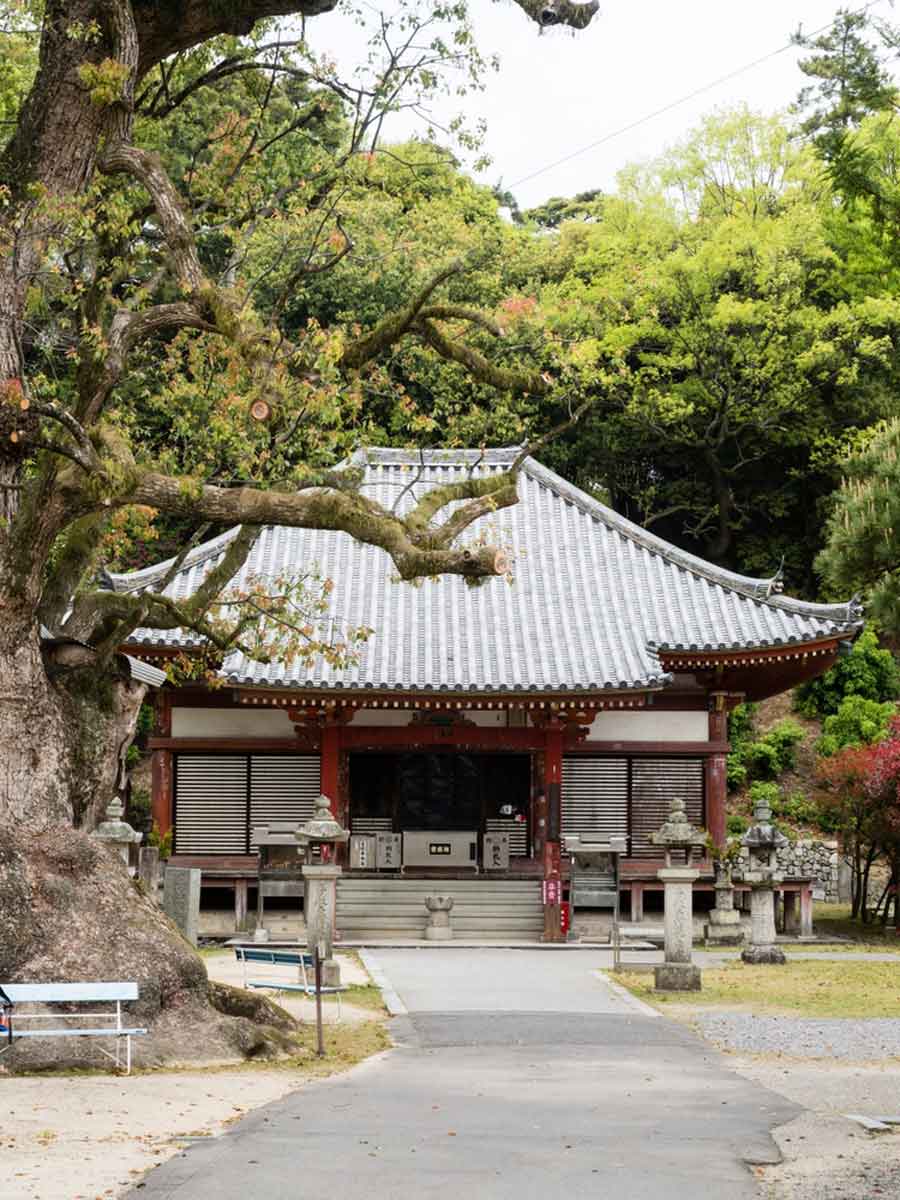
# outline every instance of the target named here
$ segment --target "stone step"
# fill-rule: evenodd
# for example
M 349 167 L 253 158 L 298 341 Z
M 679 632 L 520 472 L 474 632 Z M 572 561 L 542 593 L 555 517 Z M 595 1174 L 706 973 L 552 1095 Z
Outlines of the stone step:
M 381 897 L 374 899 L 353 897 L 339 897 L 338 908 L 342 911 L 356 911 L 365 912 L 374 904 L 383 907 L 412 912 L 425 910 L 425 898 L 413 897 Z M 454 897 L 453 911 L 487 909 L 494 911 L 508 910 L 513 911 L 529 910 L 540 907 L 540 903 L 533 898 L 485 900 L 478 898 Z
M 540 880 L 495 880 L 484 878 L 458 879 L 357 878 L 345 877 L 338 881 L 337 924 L 344 939 L 393 937 L 419 939 L 423 937 L 428 918 L 425 902 L 426 897 L 434 895 L 452 896 L 451 927 L 456 938 L 535 940 L 543 933 L 543 913 Z
M 543 924 L 543 913 L 539 911 L 519 915 L 513 914 L 479 913 L 457 914 L 451 912 L 451 922 L 452 926 L 476 925 L 480 926 L 492 924 L 511 926 Z M 428 918 L 428 913 L 414 914 L 396 913 L 383 910 L 366 914 L 337 914 L 337 923 L 342 926 L 352 924 L 363 924 L 381 921 L 391 924 L 424 924 Z
M 339 879 L 337 889 L 339 894 L 360 893 L 372 894 L 411 893 L 432 894 L 438 892 L 451 892 L 480 895 L 540 895 L 541 882 L 513 883 L 485 880 L 457 880 L 453 879 L 439 880 L 361 880 Z

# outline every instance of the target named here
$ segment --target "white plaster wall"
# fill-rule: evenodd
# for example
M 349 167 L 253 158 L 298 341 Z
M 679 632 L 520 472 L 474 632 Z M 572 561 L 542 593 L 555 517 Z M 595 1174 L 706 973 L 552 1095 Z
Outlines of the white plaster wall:
M 642 711 L 608 711 L 598 714 L 590 727 L 589 740 L 612 741 L 639 741 L 700 742 L 708 741 L 708 714 L 704 711 L 668 711 L 651 709 Z
M 243 737 L 291 737 L 295 735 L 294 726 L 286 710 L 280 709 L 261 710 L 241 708 L 229 709 L 174 707 L 172 711 L 172 736 L 188 738 Z

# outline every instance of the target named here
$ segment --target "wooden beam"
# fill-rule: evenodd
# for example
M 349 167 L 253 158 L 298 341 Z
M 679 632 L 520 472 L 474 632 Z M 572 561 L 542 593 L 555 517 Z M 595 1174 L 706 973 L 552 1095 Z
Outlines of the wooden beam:
M 241 752 L 245 753 L 273 751 L 284 753 L 318 753 L 320 740 L 316 733 L 311 732 L 308 736 L 288 738 L 283 738 L 236 736 L 217 738 L 148 738 L 148 747 L 151 751 L 168 750 L 179 752 Z
M 729 748 L 727 741 L 684 742 L 648 741 L 601 741 L 565 742 L 565 754 L 576 754 L 580 753 L 641 756 L 681 756 L 702 757 L 727 753 Z

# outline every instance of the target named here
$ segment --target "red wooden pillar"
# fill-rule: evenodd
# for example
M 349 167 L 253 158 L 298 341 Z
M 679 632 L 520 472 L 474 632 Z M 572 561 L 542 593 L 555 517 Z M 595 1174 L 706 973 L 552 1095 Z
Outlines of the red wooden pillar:
M 323 726 L 321 736 L 321 751 L 320 784 L 321 792 L 331 801 L 331 810 L 336 819 L 341 820 L 340 789 L 339 785 L 341 740 L 341 725 L 330 721 Z
M 171 750 L 154 749 L 151 754 L 151 807 L 152 819 L 162 837 L 172 826 L 174 801 L 173 756 Z M 158 737 L 171 737 L 172 723 L 172 714 L 171 693 L 165 690 L 157 692 L 155 708 L 156 715 L 154 731 Z
M 725 844 L 727 834 L 726 825 L 727 775 L 726 766 L 726 754 L 718 753 L 707 757 L 705 766 L 706 820 L 707 831 L 715 844 L 721 846 Z M 727 743 L 727 713 L 726 698 L 723 693 L 713 693 L 711 697 L 711 706 L 709 714 L 709 741 L 719 743 Z
M 563 739 L 563 725 L 553 718 L 546 731 L 546 746 L 544 756 L 544 786 L 546 801 L 546 833 L 543 852 L 544 906 L 544 941 L 557 942 L 564 940 L 561 918 L 561 907 L 562 895 L 560 861 L 561 791 Z

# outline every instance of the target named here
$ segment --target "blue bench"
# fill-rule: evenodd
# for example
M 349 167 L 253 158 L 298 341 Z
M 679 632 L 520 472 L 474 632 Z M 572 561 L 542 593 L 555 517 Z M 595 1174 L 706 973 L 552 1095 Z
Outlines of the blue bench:
M 0 1053 L 5 1052 L 15 1041 L 26 1038 L 70 1037 L 115 1038 L 115 1052 L 111 1053 L 98 1044 L 98 1048 L 120 1068 L 120 1043 L 125 1039 L 126 1055 L 126 1074 L 130 1074 L 132 1057 L 131 1037 L 148 1034 L 146 1028 L 126 1026 L 122 1018 L 122 1002 L 138 1000 L 138 984 L 133 982 L 30 984 L 5 983 L 0 985 L 13 1007 L 0 1038 Z M 115 1012 L 109 1009 L 99 1012 L 56 1012 L 46 1013 L 21 1011 L 22 1006 L 46 1006 L 80 1004 L 115 1003 Z M 22 1022 L 49 1021 L 61 1022 L 57 1027 L 20 1028 Z M 68 1020 L 81 1023 L 68 1026 Z M 84 1024 L 87 1018 L 91 1019 L 92 1025 Z
M 247 988 L 260 988 L 300 992 L 308 997 L 315 997 L 316 992 L 314 972 L 315 964 L 313 955 L 295 951 L 235 946 L 235 954 L 243 969 L 242 987 Z M 248 964 L 263 964 L 271 966 L 288 966 L 297 968 L 297 980 L 270 979 L 266 980 L 248 980 Z M 337 1000 L 337 1021 L 342 1020 L 341 993 L 345 988 L 336 986 L 321 986 L 321 995 L 334 995 Z

